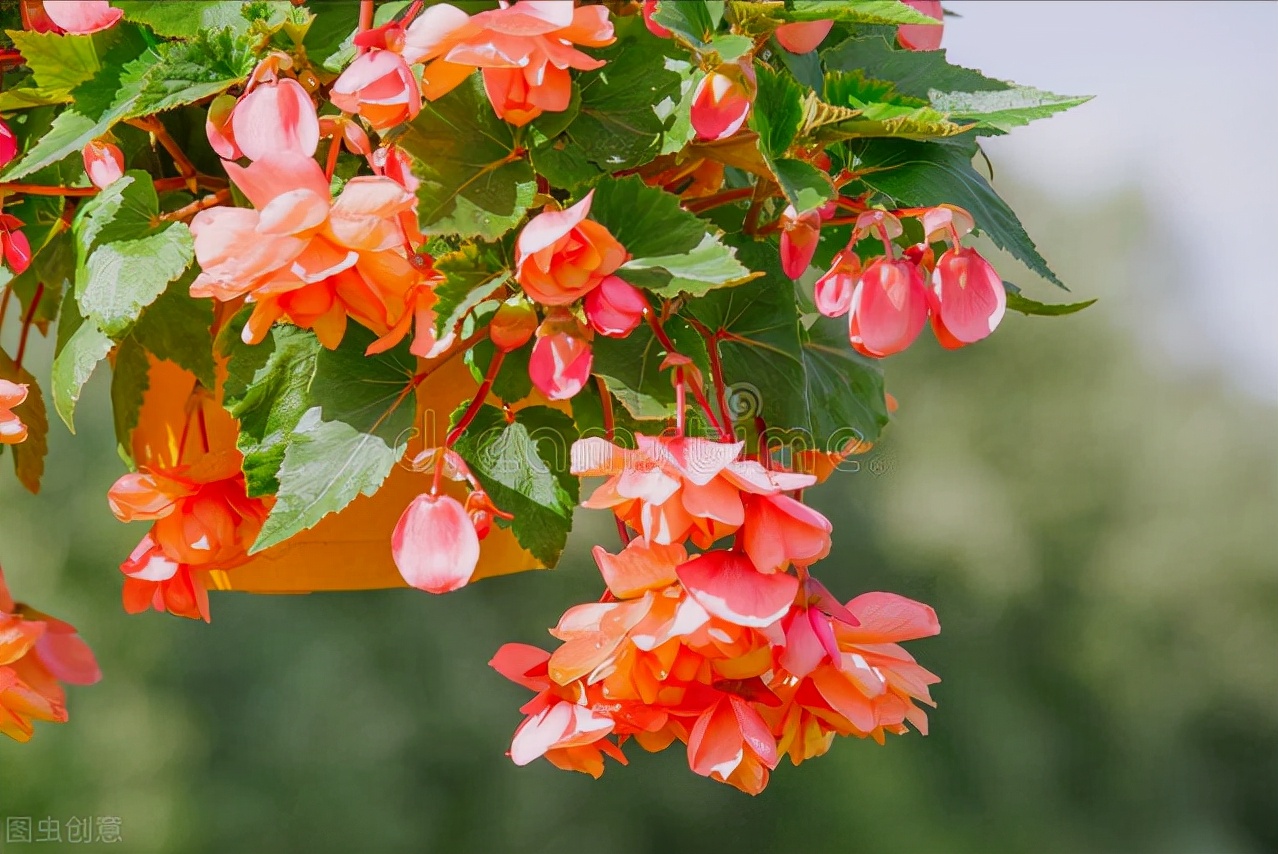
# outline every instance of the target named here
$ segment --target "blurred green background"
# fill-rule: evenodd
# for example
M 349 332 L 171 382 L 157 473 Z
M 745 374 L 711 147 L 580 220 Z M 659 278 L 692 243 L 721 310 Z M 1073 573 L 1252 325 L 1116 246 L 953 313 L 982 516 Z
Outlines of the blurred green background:
M 119 473 L 103 375 L 94 378 L 80 407 L 79 437 L 54 424 L 45 492 L 34 500 L 0 471 L 0 559 L 15 595 L 74 623 L 97 651 L 105 676 L 98 686 L 70 689 L 70 724 L 41 726 L 29 745 L 0 739 L 0 818 L 120 817 L 124 851 L 229 854 L 432 852 L 444 854 L 801 852 L 1267 854 L 1278 850 L 1278 410 L 1272 245 L 1278 5 L 1255 3 L 953 3 L 945 37 L 953 61 L 1060 92 L 1097 93 L 1095 103 L 989 143 L 997 182 L 1074 295 L 1055 293 L 995 254 L 1001 272 L 1039 300 L 1102 299 L 1081 315 L 1057 319 L 1010 316 L 991 340 L 955 353 L 941 352 L 928 333 L 907 353 L 886 361 L 889 388 L 902 404 L 894 425 L 861 467 L 808 494 L 835 522 L 835 551 L 817 572 L 841 597 L 884 588 L 934 604 L 944 630 L 910 649 L 941 678 L 929 736 L 838 742 L 830 754 L 795 769 L 784 762 L 758 799 L 691 774 L 679 749 L 612 767 L 599 782 L 540 763 L 518 769 L 503 755 L 527 694 L 485 665 L 504 641 L 541 643 L 563 609 L 600 591 L 588 547 L 616 541 L 607 519 L 583 514 L 561 570 L 486 581 L 443 598 L 408 591 L 276 598 L 215 594 L 212 625 L 120 610 L 118 565 L 146 530 L 113 520 L 104 493 Z M 45 854 L 75 845 L 3 843 L 0 851 Z M 48 348 L 35 346 L 36 373 L 47 374 Z M 1018 173 L 1040 190 L 1017 189 Z
M 0 556 L 15 594 L 75 623 L 100 655 L 103 683 L 71 691 L 69 726 L 42 725 L 31 744 L 0 742 L 0 816 L 119 816 L 129 852 L 544 852 L 568 849 L 608 854 L 740 851 L 879 852 L 1264 852 L 1278 850 L 1278 676 L 1278 588 L 1274 544 L 1278 488 L 1275 408 L 1230 390 L 1220 375 L 1177 368 L 1142 341 L 1150 288 L 1167 284 L 1146 269 L 1152 257 L 1174 272 L 1178 252 L 1137 193 L 1071 208 L 1004 187 L 1076 295 L 1102 298 L 1092 310 L 1061 320 L 1011 316 L 988 342 L 950 354 L 926 339 L 887 365 L 889 388 L 902 404 L 887 439 L 850 472 L 809 494 L 835 520 L 835 552 L 817 570 L 840 596 L 884 588 L 934 604 L 944 631 L 911 650 L 942 678 L 930 736 L 838 742 L 830 754 L 796 769 L 784 763 L 757 799 L 691 774 L 679 749 L 611 768 L 599 782 L 540 763 L 517 769 L 503 755 L 526 693 L 486 668 L 491 653 L 508 639 L 542 643 L 563 607 L 598 595 L 587 548 L 614 536 L 605 519 L 582 518 L 562 570 L 483 582 L 443 598 L 408 592 L 271 597 L 215 594 L 212 625 L 120 611 L 118 564 L 145 530 L 113 521 L 103 495 L 121 469 L 114 452 L 100 376 L 82 406 L 82 433 L 73 439 L 56 425 L 46 490 L 33 501 L 6 475 L 0 482 Z M 52 851 L 57 845 L 38 843 L 4 850 Z

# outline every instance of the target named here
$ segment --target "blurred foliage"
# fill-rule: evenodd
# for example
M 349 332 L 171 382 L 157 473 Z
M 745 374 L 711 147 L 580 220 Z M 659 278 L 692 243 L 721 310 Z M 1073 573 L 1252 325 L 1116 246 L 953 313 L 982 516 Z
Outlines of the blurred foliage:
M 517 769 L 502 754 L 526 694 L 487 669 L 486 660 L 507 639 L 541 643 L 563 607 L 594 596 L 600 584 L 587 564 L 590 543 L 613 541 L 607 520 L 580 516 L 563 570 L 484 582 L 443 598 L 404 592 L 274 598 L 215 593 L 211 627 L 155 614 L 129 618 L 120 611 L 118 562 L 144 532 L 112 521 L 103 494 L 119 471 L 109 423 L 85 421 L 77 441 L 55 430 L 53 464 L 41 498 L 28 501 L 9 477 L 0 484 L 0 553 L 14 593 L 75 623 L 101 656 L 103 683 L 72 691 L 70 725 L 42 727 L 31 744 L 0 743 L 0 816 L 120 815 L 126 852 L 531 852 L 579 850 L 600 854 L 742 851 L 873 852 L 1258 852 L 1278 850 L 1278 674 L 1278 579 L 1273 530 L 1278 490 L 1273 441 L 1278 415 L 1146 344 L 1159 301 L 1176 292 L 1176 248 L 1131 227 L 1152 217 L 1136 199 L 1075 211 L 1050 210 L 1019 193 L 1018 207 L 1079 296 L 1102 300 L 1081 315 L 1052 321 L 1012 316 L 989 342 L 951 354 L 923 344 L 887 363 L 888 386 L 902 406 L 885 442 L 812 497 L 835 520 L 836 551 L 817 571 L 843 598 L 872 588 L 926 599 L 941 615 L 943 634 L 912 648 L 942 678 L 930 737 L 838 743 L 829 755 L 797 770 L 783 765 L 758 800 L 689 773 L 678 750 L 654 757 L 635 750 L 631 769 L 612 766 L 599 782 L 539 763 Z

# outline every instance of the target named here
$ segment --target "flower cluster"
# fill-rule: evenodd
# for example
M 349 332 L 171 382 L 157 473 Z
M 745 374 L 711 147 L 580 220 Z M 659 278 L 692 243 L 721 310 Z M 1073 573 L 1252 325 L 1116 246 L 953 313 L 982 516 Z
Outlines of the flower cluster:
M 807 570 L 830 551 L 830 522 L 789 494 L 814 482 L 811 476 L 770 469 L 757 460 L 741 459 L 742 444 L 686 437 L 659 439 L 640 437 L 640 448 L 627 451 L 601 439 L 581 441 L 574 449 L 574 472 L 607 478 L 584 505 L 611 509 L 635 536 L 617 555 L 596 546 L 594 556 L 608 591 L 602 601 L 570 608 L 551 632 L 563 644 L 552 653 L 517 643 L 503 646 L 491 663 L 501 673 L 538 694 L 520 710 L 527 716 L 514 735 L 510 755 L 521 766 L 543 755 L 560 768 L 601 775 L 606 755 L 625 763 L 621 747 L 630 737 L 650 752 L 683 742 L 692 771 L 757 795 L 784 754 L 795 764 L 828 751 L 835 735 L 870 737 L 882 743 L 885 733 L 905 733 L 907 722 L 926 734 L 926 716 L 916 703 L 932 704 L 927 687 L 937 680 L 897 644 L 938 633 L 940 627 L 930 607 L 892 594 L 870 592 L 842 605 Z M 689 541 L 704 551 L 690 555 Z M 715 545 L 733 536 L 731 547 Z
M 97 682 L 101 674 L 93 654 L 72 626 L 13 600 L 0 571 L 0 733 L 21 742 L 27 741 L 33 736 L 33 721 L 66 722 L 65 691 L 61 683 L 87 685 Z

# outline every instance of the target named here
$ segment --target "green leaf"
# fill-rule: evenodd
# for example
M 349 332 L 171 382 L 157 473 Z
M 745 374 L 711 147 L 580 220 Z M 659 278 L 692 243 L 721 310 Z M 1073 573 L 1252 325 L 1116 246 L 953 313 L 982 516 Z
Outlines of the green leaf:
M 117 349 L 112 369 L 111 397 L 118 452 L 122 459 L 131 463 L 132 445 L 132 434 L 138 423 L 140 410 L 149 385 L 149 363 L 144 349 L 131 338 L 126 338 Z
M 609 172 L 636 167 L 651 160 L 662 148 L 663 137 L 668 125 L 673 126 L 679 113 L 676 105 L 683 101 L 685 76 L 668 66 L 667 45 L 647 32 L 641 22 L 632 22 L 626 27 L 618 26 L 619 39 L 615 44 L 593 54 L 607 63 L 601 69 L 583 74 L 578 78 L 581 101 L 581 112 L 568 128 L 568 134 L 588 159 Z
M 1025 86 L 1013 86 L 1005 90 L 972 92 L 945 92 L 934 90 L 930 92 L 933 108 L 949 114 L 951 118 L 978 122 L 981 128 L 1006 132 L 1012 128 L 1025 125 L 1032 121 L 1048 117 L 1091 100 L 1090 96 L 1063 96 Z
M 541 406 L 528 407 L 514 412 L 514 421 L 508 422 L 505 412 L 495 407 L 483 405 L 453 448 L 467 463 L 496 506 L 514 517 L 509 523 L 498 519 L 499 524 L 508 524 L 520 544 L 546 566 L 555 566 L 563 549 L 571 527 L 573 510 L 578 500 L 579 480 L 570 473 L 570 447 L 578 436 L 572 419 L 557 410 Z M 463 409 L 454 414 L 453 424 Z
M 616 272 L 618 276 L 635 285 L 669 296 L 682 292 L 700 294 L 712 289 L 748 280 L 753 274 L 736 260 L 734 251 L 708 232 L 708 223 L 680 207 L 678 198 L 657 188 L 649 187 L 636 175 L 620 179 L 604 178 L 596 187 L 590 216 L 607 227 L 633 257 Z
M 358 25 L 359 8 L 356 3 L 327 4 L 307 31 L 303 42 L 307 55 L 326 72 L 336 75 L 355 57 L 353 38 Z
M 793 159 L 781 159 L 771 163 L 775 176 L 787 200 L 800 213 L 816 209 L 836 197 L 836 192 L 828 174 L 809 163 Z
M 459 250 L 440 256 L 435 262 L 435 269 L 444 276 L 444 281 L 434 288 L 437 299 L 434 309 L 436 313 L 435 332 L 441 338 L 456 329 L 466 315 L 500 289 L 510 273 L 510 259 L 502 246 L 470 244 Z
M 145 309 L 130 333 L 131 337 L 146 350 L 158 358 L 172 362 L 193 373 L 206 388 L 213 388 L 216 384 L 215 367 L 212 352 L 211 328 L 213 320 L 213 301 L 192 298 L 189 294 L 189 285 L 195 274 L 193 270 L 170 287 Z
M 767 158 L 782 158 L 794 141 L 804 117 L 803 88 L 791 76 L 774 71 L 764 65 L 757 70 L 758 91 L 749 119 L 749 126 L 759 135 L 759 149 Z
M 1004 90 L 1012 84 L 989 78 L 978 71 L 950 64 L 947 60 L 945 51 L 914 51 L 897 49 L 880 36 L 852 37 L 821 53 L 828 71 L 859 72 L 867 79 L 891 82 L 902 95 L 928 100 L 932 91 L 965 92 Z
M 109 37 L 95 37 L 87 35 L 68 35 L 20 30 L 11 30 L 8 34 L 34 77 L 35 88 L 44 103 L 63 103 L 71 100 L 71 92 L 78 85 L 92 78 L 101 68 L 98 49 Z M 5 103 L 4 109 L 13 109 Z
M 858 71 L 850 72 L 833 72 L 827 76 L 824 87 L 825 102 L 835 109 L 818 105 L 810 112 L 804 133 L 821 142 L 829 142 L 860 137 L 892 137 L 917 140 L 955 136 L 971 129 L 973 124 L 961 125 L 951 121 L 949 116 L 928 105 L 926 101 L 899 94 L 891 83 L 867 78 Z
M 491 388 L 491 393 L 505 403 L 514 404 L 528 397 L 533 388 L 529 368 L 529 364 L 533 342 L 530 341 L 523 346 L 507 353 Z M 465 361 L 477 383 L 481 383 L 486 375 L 496 351 L 495 345 L 487 338 L 476 343 L 465 355 Z
M 770 11 L 771 16 L 784 21 L 801 21 L 832 20 L 838 22 L 873 25 L 936 24 L 936 20 L 898 0 L 792 0 L 790 7 Z M 763 5 L 755 3 L 748 3 L 744 5 Z
M 110 338 L 91 321 L 85 322 L 78 312 L 72 292 L 68 292 L 64 303 L 51 375 L 51 391 L 54 408 L 70 431 L 74 433 L 74 410 L 83 388 L 99 362 L 107 356 L 113 344 Z
M 802 330 L 791 283 L 780 272 L 774 249 L 765 244 L 746 244 L 740 252 L 757 269 L 766 270 L 768 276 L 744 286 L 718 291 L 690 304 L 688 311 L 718 336 L 725 383 L 724 393 L 735 421 L 748 424 L 762 416 L 774 441 L 782 441 L 791 447 L 838 451 L 853 437 L 872 442 L 887 419 L 878 366 L 855 356 L 846 341 L 819 331 L 811 338 Z
M 539 175 L 543 176 L 552 187 L 573 191 L 592 183 L 605 173 L 587 158 L 584 150 L 572 140 L 565 137 L 547 140 L 533 148 L 529 153 L 533 167 Z
M 668 354 L 649 327 L 644 324 L 624 338 L 597 337 L 593 343 L 592 372 L 603 380 L 605 385 L 632 417 L 639 419 L 667 419 L 675 416 L 676 399 L 671 370 L 662 370 L 661 365 Z M 709 362 L 704 338 L 684 320 L 675 316 L 665 323 L 664 328 L 678 352 L 692 359 L 704 376 L 709 376 Z
M 675 33 L 696 47 L 702 47 L 708 44 L 713 37 L 723 16 L 725 3 L 721 2 L 707 2 L 707 0 L 660 0 L 652 15 L 653 20 L 658 24 Z
M 516 155 L 515 128 L 496 117 L 485 95 L 479 74 L 474 75 L 438 101 L 429 102 L 398 138 L 399 145 L 414 159 L 413 170 L 422 181 L 418 191 L 420 224 L 428 234 L 454 234 L 493 240 L 507 232 L 523 218 L 536 192 L 536 179 L 529 163 Z
M 1062 316 L 1081 311 L 1095 303 L 1097 299 L 1065 304 L 1045 304 L 1023 296 L 1017 287 L 1009 283 L 1004 282 L 1007 293 L 1007 308 L 1027 315 L 1042 316 Z
M 158 199 L 150 176 L 139 170 L 131 170 L 120 179 L 83 205 L 73 227 L 77 240 L 76 297 L 83 316 L 94 320 L 103 332 L 117 337 L 133 323 L 143 308 L 150 304 L 187 269 L 194 257 L 193 239 L 188 228 L 180 223 L 158 224 Z
M 27 428 L 28 436 L 23 442 L 9 446 L 12 454 L 15 472 L 19 480 L 28 491 L 38 494 L 48 450 L 47 442 L 49 426 L 46 408 L 41 390 L 35 379 L 25 367 L 19 368 L 4 351 L 0 349 L 0 379 L 27 385 L 28 393 L 26 400 L 11 410 Z
M 258 552 L 311 527 L 329 513 L 338 512 L 359 495 L 373 495 L 404 452 L 411 431 L 413 406 L 407 402 L 417 364 L 406 344 L 374 357 L 363 355 L 376 336 L 360 327 L 351 327 L 337 350 L 323 349 L 310 331 L 275 326 L 267 340 L 256 346 L 234 345 L 231 350 L 224 399 L 230 413 L 241 420 L 239 446 L 245 457 L 243 466 L 251 495 L 261 495 L 277 484 L 275 504 L 252 550 Z
M 167 37 L 188 38 L 196 37 L 205 32 L 227 28 L 242 33 L 247 32 L 249 23 L 242 13 L 244 0 L 206 0 L 196 3 L 177 3 L 160 0 L 117 0 L 112 4 L 124 11 L 125 20 L 146 25 L 158 35 Z
M 860 168 L 871 170 L 861 178 L 865 184 L 889 197 L 902 207 L 923 207 L 949 203 L 965 208 L 973 215 L 978 229 L 1040 276 L 1063 288 L 1063 284 L 1047 264 L 1011 209 L 972 165 L 974 147 L 935 143 L 870 141 L 862 147 Z

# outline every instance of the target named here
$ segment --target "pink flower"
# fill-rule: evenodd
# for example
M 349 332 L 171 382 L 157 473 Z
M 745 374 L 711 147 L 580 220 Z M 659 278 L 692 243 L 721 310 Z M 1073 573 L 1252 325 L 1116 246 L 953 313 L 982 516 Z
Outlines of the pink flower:
M 799 579 L 784 572 L 761 572 L 746 554 L 736 551 L 715 550 L 697 556 L 676 569 L 678 580 L 708 613 L 739 626 L 762 628 L 772 625 L 784 616 L 793 602 L 799 587 Z
M 777 744 L 768 726 L 754 706 L 736 695 L 724 693 L 719 701 L 705 710 L 697 719 L 688 737 L 687 750 L 689 765 L 695 773 L 724 782 L 729 782 L 750 794 L 758 794 L 766 785 L 770 770 L 774 769 L 778 760 Z
M 616 276 L 608 276 L 586 296 L 584 306 L 587 319 L 593 329 L 603 335 L 611 337 L 625 337 L 642 322 L 644 310 L 649 306 L 641 291 Z
M 403 300 L 419 275 L 402 251 L 403 235 L 397 216 L 413 209 L 416 198 L 391 178 L 364 175 L 348 181 L 338 197 L 330 201 L 329 184 L 316 161 L 293 150 L 267 155 L 245 168 L 225 161 L 226 171 L 256 208 L 213 207 L 197 214 L 191 224 L 197 260 L 202 271 L 190 288 L 193 296 L 229 301 L 248 294 L 257 305 L 243 333 L 250 344 L 262 340 L 275 320 L 283 316 L 300 326 L 313 329 L 326 347 L 336 347 L 343 335 L 348 315 L 382 335 L 405 309 Z
M 123 17 L 123 10 L 111 7 L 107 0 L 45 0 L 43 5 L 45 14 L 54 25 L 64 32 L 72 34 L 87 34 L 97 32 L 111 27 Z
M 643 0 L 642 9 L 642 14 L 646 28 L 654 35 L 660 38 L 671 38 L 673 34 L 670 30 L 655 21 L 653 16 L 657 9 L 658 0 Z
M 421 91 L 415 76 L 401 55 L 393 51 L 374 48 L 358 57 L 339 77 L 330 90 L 330 100 L 340 109 L 349 113 L 357 113 L 375 129 L 384 130 L 410 120 L 420 112 L 422 100 Z
M 28 385 L 15 383 L 8 380 L 0 379 L 0 445 L 15 444 L 22 442 L 27 438 L 28 432 L 27 427 L 12 410 L 20 405 L 26 400 L 28 393 Z
M 854 292 L 850 312 L 849 336 L 853 348 L 864 355 L 879 358 L 903 351 L 915 340 L 926 322 L 928 313 L 928 294 L 918 268 L 907 260 L 894 260 L 884 257 L 873 261 L 865 270 Z
M 116 145 L 96 140 L 86 144 L 82 152 L 85 170 L 94 186 L 103 189 L 123 176 L 124 166 L 124 155 Z
M 14 275 L 20 275 L 27 270 L 31 262 L 32 254 L 28 239 L 21 230 L 23 223 L 15 217 L 9 214 L 0 213 L 0 253 Z
M 592 353 L 587 330 L 564 308 L 550 312 L 538 328 L 529 363 L 529 373 L 535 387 L 550 400 L 564 400 L 572 398 L 582 389 L 589 378 L 592 364 Z
M 596 5 L 576 7 L 571 3 L 548 0 L 524 0 L 469 17 L 447 3 L 430 7 L 405 30 L 402 53 L 409 63 L 425 62 L 423 95 L 433 101 L 459 85 L 476 68 L 483 69 L 484 88 L 498 116 L 517 125 L 525 125 L 544 111 L 565 111 L 571 99 L 571 69 L 594 70 L 605 64 L 577 50 L 575 46 L 604 47 L 616 40 L 606 7 Z
M 816 281 L 814 289 L 814 300 L 819 313 L 829 317 L 840 317 L 850 310 L 854 290 L 861 273 L 860 259 L 852 249 L 843 249 L 835 256 L 831 268 Z
M 8 165 L 17 155 L 19 149 L 18 140 L 9 126 L 3 119 L 0 119 L 0 169 Z
M 523 228 L 516 243 L 515 263 L 517 280 L 529 297 L 542 305 L 559 306 L 571 304 L 597 287 L 628 259 L 627 252 L 603 225 L 587 219 L 593 199 L 593 190 L 576 204 L 563 211 L 549 210 L 532 218 Z
M 901 45 L 909 50 L 924 51 L 938 50 L 941 44 L 944 28 L 943 24 L 944 12 L 940 0 L 901 0 L 906 4 L 938 21 L 937 25 L 903 25 L 898 27 L 897 38 Z
M 821 513 L 786 495 L 752 495 L 746 502 L 743 530 L 742 548 L 760 572 L 773 572 L 786 569 L 792 562 L 805 567 L 829 554 L 830 549 L 832 525 Z
M 833 20 L 816 20 L 818 21 L 800 22 L 781 25 L 775 30 L 775 37 L 779 44 L 788 51 L 795 54 L 806 54 L 816 49 L 829 33 L 833 26 Z
M 755 73 L 747 58 L 744 64 L 723 66 L 707 74 L 698 84 L 694 92 L 691 110 L 691 122 L 697 137 L 703 140 L 719 140 L 733 135 L 744 125 L 753 101 L 755 85 Z
M 821 217 L 818 209 L 799 214 L 793 205 L 788 205 L 780 218 L 780 257 L 783 271 L 790 279 L 798 279 L 806 272 L 818 247 L 821 222 Z
M 308 158 L 314 156 L 320 137 L 319 122 L 314 104 L 304 88 L 293 78 L 278 78 L 273 70 L 257 71 L 264 77 L 236 102 L 232 103 L 229 96 L 221 96 L 211 103 L 205 129 L 211 145 L 223 159 L 232 160 L 245 156 L 254 161 L 270 155 L 299 154 Z
M 392 549 L 395 563 L 402 576 L 411 586 L 437 594 L 456 590 L 466 585 L 474 573 L 479 559 L 480 545 L 473 523 L 461 503 L 448 495 L 421 494 L 409 504 L 397 524 L 392 537 Z
M 985 338 L 999 325 L 1006 311 L 1006 291 L 1000 276 L 987 261 L 971 248 L 955 247 L 945 252 L 937 262 L 932 278 L 934 295 L 932 317 L 932 325 L 937 338 L 945 348 L 953 349 Z

